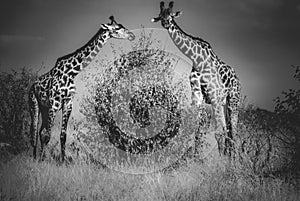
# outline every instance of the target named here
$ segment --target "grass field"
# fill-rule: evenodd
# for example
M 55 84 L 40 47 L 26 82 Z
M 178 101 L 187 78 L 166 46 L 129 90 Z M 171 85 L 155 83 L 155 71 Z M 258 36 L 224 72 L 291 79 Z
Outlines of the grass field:
M 27 98 L 26 84 L 21 84 L 27 80 L 33 79 L 36 75 L 25 70 L 21 74 L 21 78 L 17 79 L 15 75 L 5 74 L 0 74 L 3 78 L 2 85 L 7 87 L 6 91 L 15 90 L 2 97 L 9 107 L 0 118 L 0 189 L 0 201 L 22 200 L 27 201 L 59 200 L 64 201 L 103 200 L 115 201 L 119 200 L 130 201 L 194 201 L 235 200 L 240 201 L 257 200 L 268 201 L 300 200 L 300 178 L 294 175 L 299 175 L 299 130 L 298 121 L 292 125 L 288 115 L 274 113 L 245 104 L 240 109 L 238 129 L 236 140 L 236 149 L 239 162 L 229 163 L 215 154 L 201 162 L 195 162 L 193 157 L 174 169 L 169 169 L 168 171 L 145 174 L 129 174 L 99 167 L 91 162 L 93 158 L 102 159 L 106 156 L 115 159 L 111 151 L 101 152 L 106 138 L 102 130 L 99 130 L 98 120 L 95 116 L 93 101 L 86 99 L 83 109 L 85 117 L 84 121 L 73 120 L 69 122 L 69 132 L 67 148 L 70 152 L 70 156 L 79 156 L 80 160 L 74 159 L 75 163 L 61 165 L 50 158 L 60 154 L 59 141 L 59 135 L 53 135 L 52 140 L 48 145 L 49 155 L 46 161 L 39 162 L 32 159 L 26 151 L 31 150 L 28 133 L 30 120 L 26 104 L 25 95 Z M 194 134 L 198 129 L 198 111 L 193 109 L 186 113 L 188 119 L 184 135 Z M 163 68 L 158 68 L 153 74 L 141 72 L 145 75 L 160 75 Z M 60 124 L 56 123 L 53 133 L 59 133 Z M 135 80 L 145 81 L 143 77 L 137 74 Z M 16 85 L 25 86 L 21 89 L 9 87 Z M 203 147 L 199 151 L 205 155 L 204 147 L 206 143 L 202 143 Z M 279 103 L 278 107 L 282 108 L 285 102 Z M 162 119 L 156 118 L 157 122 L 166 122 Z M 213 133 L 209 133 L 205 132 L 215 140 Z M 207 142 L 209 138 L 205 137 L 203 142 Z M 131 124 L 124 124 L 128 127 L 132 128 Z M 294 104 L 293 95 L 290 102 Z M 17 108 L 14 101 L 18 101 Z M 59 118 L 56 122 L 62 122 Z M 129 169 L 133 169 L 130 163 Z M 167 164 L 164 159 L 163 165 Z M 7 115 L 11 115 L 8 119 Z M 94 130 L 95 126 L 98 130 Z
M 169 201 L 178 200 L 246 200 L 299 200 L 300 195 L 295 184 L 276 178 L 260 178 L 238 167 L 231 167 L 219 158 L 214 158 L 204 163 L 189 162 L 185 165 L 176 170 L 165 173 L 158 172 L 149 174 L 139 175 L 128 174 L 117 172 L 107 169 L 98 168 L 92 165 L 83 164 L 59 165 L 55 162 L 37 162 L 32 160 L 29 156 L 23 155 L 15 156 L 11 161 L 1 165 L 0 181 L 0 200 L 26 200 L 30 201 L 57 200 L 61 200 L 65 201 L 72 200 L 124 200 L 131 201 L 136 200 L 140 201 L 145 200 L 165 200 Z

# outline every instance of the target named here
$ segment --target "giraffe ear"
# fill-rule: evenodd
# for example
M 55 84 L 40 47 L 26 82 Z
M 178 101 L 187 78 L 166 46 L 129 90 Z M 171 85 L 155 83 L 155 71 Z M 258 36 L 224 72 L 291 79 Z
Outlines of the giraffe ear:
M 171 13 L 172 17 L 177 18 L 181 16 L 183 12 L 182 11 L 178 11 L 174 13 Z

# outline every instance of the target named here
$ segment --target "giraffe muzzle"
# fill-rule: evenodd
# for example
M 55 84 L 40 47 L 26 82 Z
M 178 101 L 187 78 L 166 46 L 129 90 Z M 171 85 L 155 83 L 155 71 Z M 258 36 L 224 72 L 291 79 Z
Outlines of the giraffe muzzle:
M 135 35 L 131 32 L 128 32 L 129 36 L 128 39 L 129 41 L 133 41 L 135 39 Z

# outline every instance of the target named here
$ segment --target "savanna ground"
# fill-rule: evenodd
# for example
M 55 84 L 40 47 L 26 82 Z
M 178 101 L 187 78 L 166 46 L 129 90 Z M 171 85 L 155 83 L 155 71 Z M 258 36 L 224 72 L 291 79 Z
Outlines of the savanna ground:
M 163 173 L 159 172 L 155 173 L 139 175 L 129 174 L 98 168 L 91 164 L 73 164 L 68 166 L 62 165 L 57 165 L 56 161 L 50 162 L 35 162 L 28 156 L 24 155 L 20 155 L 15 157 L 7 163 L 1 165 L 1 200 L 100 200 L 188 200 L 292 200 L 299 200 L 299 189 L 293 181 L 287 181 L 277 177 L 262 178 L 243 169 L 232 167 L 228 167 L 224 161 L 217 157 L 203 164 L 199 164 L 192 162 L 187 165 L 169 173 Z
M 30 120 L 28 112 L 27 97 L 28 88 L 36 78 L 38 74 L 24 68 L 19 72 L 1 72 L 0 77 L 0 171 L 0 200 L 112 200 L 151 200 L 173 201 L 177 200 L 300 200 L 299 175 L 299 132 L 300 90 L 290 90 L 283 93 L 283 97 L 276 98 L 274 112 L 267 111 L 256 107 L 243 101 L 240 110 L 237 135 L 235 136 L 236 144 L 236 150 L 235 159 L 229 163 L 227 159 L 218 155 L 216 147 L 207 157 L 203 158 L 205 143 L 205 137 L 198 142 L 187 155 L 169 167 L 158 171 L 142 174 L 127 173 L 102 166 L 97 159 L 104 157 L 99 150 L 100 143 L 103 139 L 97 135 L 103 131 L 94 131 L 97 118 L 94 111 L 95 107 L 92 96 L 84 99 L 82 112 L 85 116 L 85 120 L 70 122 L 70 126 L 75 128 L 69 132 L 67 147 L 68 162 L 62 164 L 57 161 L 60 146 L 57 138 L 48 147 L 48 154 L 45 160 L 41 161 L 32 159 L 29 130 Z M 173 80 L 172 71 L 172 62 L 164 52 L 156 51 L 162 66 L 156 63 L 158 59 L 144 54 L 136 60 L 141 61 L 146 61 L 158 68 L 147 70 L 147 64 L 139 71 L 129 72 L 131 80 L 122 79 L 122 83 L 132 82 L 129 84 L 134 87 L 147 80 L 151 83 L 167 82 L 167 88 L 171 90 L 175 81 L 178 89 L 185 89 L 180 80 Z M 294 78 L 300 81 L 300 66 L 295 68 Z M 146 43 L 144 36 L 141 45 L 144 49 L 149 49 L 150 43 Z M 184 98 L 185 91 L 178 90 L 177 96 Z M 213 135 L 213 130 L 211 125 L 206 135 Z M 128 124 L 123 127 L 130 130 L 133 124 Z M 165 77 L 153 76 L 154 75 L 165 75 L 169 75 Z M 156 116 L 160 122 L 163 117 Z M 137 62 L 140 67 L 145 64 Z M 103 86 L 100 82 L 96 87 Z M 134 50 L 139 50 L 138 44 Z M 113 70 L 108 68 L 109 74 Z M 95 83 L 99 81 L 91 80 Z
M 88 158 L 80 159 L 74 158 L 73 162 L 66 164 L 60 164 L 55 159 L 50 157 L 44 161 L 33 161 L 27 134 L 22 135 L 14 134 L 11 126 L 9 135 L 2 134 L 2 140 L 6 143 L 1 143 L 0 190 L 0 200 L 106 200 L 239 200 L 299 200 L 299 164 L 297 135 L 286 130 L 286 123 L 281 127 L 279 116 L 252 106 L 243 106 L 240 113 L 239 132 L 239 138 L 240 148 L 238 158 L 230 166 L 227 160 L 218 156 L 216 149 L 207 159 L 199 160 L 193 156 L 186 159 L 174 168 L 170 168 L 166 171 L 161 171 L 145 174 L 132 174 L 124 173 L 103 167 Z M 13 119 L 18 123 L 17 118 Z

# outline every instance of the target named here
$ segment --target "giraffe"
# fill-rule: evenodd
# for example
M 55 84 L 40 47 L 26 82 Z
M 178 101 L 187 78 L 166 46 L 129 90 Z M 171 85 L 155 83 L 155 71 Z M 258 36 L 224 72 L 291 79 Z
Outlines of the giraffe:
M 187 57 L 192 61 L 192 68 L 189 79 L 192 93 L 192 105 L 200 106 L 204 103 L 211 104 L 214 118 L 216 122 L 216 129 L 215 138 L 216 138 L 220 155 L 226 155 L 231 156 L 234 149 L 234 136 L 236 132 L 236 128 L 238 119 L 238 108 L 240 103 L 241 89 L 241 84 L 233 68 L 223 62 L 214 52 L 210 44 L 206 41 L 200 38 L 191 36 L 183 31 L 177 24 L 174 19 L 180 16 L 182 13 L 181 11 L 173 12 L 174 1 L 171 1 L 168 8 L 165 8 L 164 2 L 160 2 L 160 11 L 159 16 L 152 19 L 152 22 L 161 22 L 161 25 L 167 30 L 169 35 L 177 48 Z
M 96 34 L 83 46 L 72 53 L 57 59 L 55 66 L 48 72 L 41 76 L 34 82 L 29 91 L 29 104 L 31 119 L 31 125 L 30 129 L 31 137 L 31 144 L 33 147 L 33 156 L 35 160 L 37 156 L 37 146 L 38 136 L 40 137 L 41 151 L 43 158 L 43 150 L 50 140 L 51 135 L 51 131 L 56 113 L 60 110 L 62 110 L 62 123 L 60 136 L 61 150 L 61 160 L 64 161 L 65 157 L 65 146 L 68 121 L 72 110 L 73 102 L 73 97 L 76 90 L 74 82 L 74 79 L 80 72 L 84 68 L 90 63 L 100 50 L 100 49 L 110 38 L 127 39 L 131 41 L 135 38 L 134 34 L 124 27 L 123 25 L 116 22 L 113 16 L 109 18 L 111 22 L 106 24 L 102 24 Z M 38 134 L 39 113 L 41 116 L 42 123 Z M 41 132 L 46 128 L 46 132 Z

